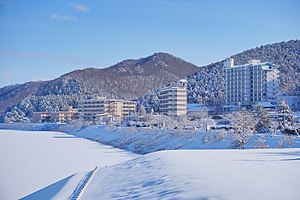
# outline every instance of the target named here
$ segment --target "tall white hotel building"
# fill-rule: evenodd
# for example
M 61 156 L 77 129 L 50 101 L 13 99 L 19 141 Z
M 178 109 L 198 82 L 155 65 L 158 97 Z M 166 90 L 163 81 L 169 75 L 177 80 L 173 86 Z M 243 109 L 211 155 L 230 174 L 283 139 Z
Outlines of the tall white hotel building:
M 259 103 L 263 105 L 275 106 L 277 102 L 278 98 L 279 75 L 279 71 L 277 66 L 268 62 L 261 63 L 260 60 L 249 60 L 248 64 L 240 65 L 234 65 L 234 60 L 230 58 L 224 62 L 224 66 L 226 71 L 226 97 L 225 110 L 230 111 L 234 110 L 238 110 L 242 108 L 251 108 L 254 104 Z

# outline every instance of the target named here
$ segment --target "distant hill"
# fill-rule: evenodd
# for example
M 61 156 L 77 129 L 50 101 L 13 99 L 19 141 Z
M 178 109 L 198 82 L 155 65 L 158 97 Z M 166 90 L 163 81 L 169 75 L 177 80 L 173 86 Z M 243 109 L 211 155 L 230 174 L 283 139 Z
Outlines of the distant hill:
M 0 113 L 11 110 L 6 108 L 16 105 L 27 115 L 30 115 L 32 111 L 45 111 L 60 110 L 65 108 L 69 105 L 75 106 L 81 98 L 90 95 L 99 94 L 114 98 L 135 99 L 156 88 L 162 87 L 171 82 L 197 72 L 200 68 L 190 63 L 166 53 L 156 53 L 148 57 L 135 60 L 125 60 L 113 66 L 104 69 L 90 68 L 73 71 L 51 81 L 31 82 L 23 84 L 4 87 L 0 89 Z
M 225 71 L 223 67 L 223 60 L 200 68 L 190 63 L 166 53 L 156 53 L 148 57 L 135 60 L 125 60 L 113 66 L 104 69 L 90 68 L 71 72 L 51 81 L 31 82 L 19 85 L 8 86 L 0 89 L 0 113 L 13 110 L 22 115 L 30 116 L 33 111 L 52 111 L 65 109 L 68 105 L 77 106 L 79 100 L 89 95 L 96 94 L 103 95 L 114 98 L 135 99 L 139 98 L 139 104 L 144 104 L 148 111 L 152 108 L 157 111 L 159 102 L 156 89 L 164 86 L 185 76 L 188 80 L 188 103 L 199 102 L 212 105 L 220 105 L 224 102 L 225 86 Z M 258 59 L 264 62 L 270 62 L 279 66 L 280 74 L 280 94 L 286 95 L 300 96 L 300 40 L 291 40 L 291 41 L 265 45 L 245 51 L 230 57 L 235 60 L 235 64 L 243 64 L 252 59 Z M 299 101 L 298 110 L 300 106 L 300 99 Z
M 26 97 L 37 93 L 40 86 L 44 84 L 46 82 L 40 82 L 30 82 L 23 84 L 12 85 L 1 88 L 0 89 L 0 113 L 5 111 L 6 108 L 12 105 L 15 105 L 22 101 Z

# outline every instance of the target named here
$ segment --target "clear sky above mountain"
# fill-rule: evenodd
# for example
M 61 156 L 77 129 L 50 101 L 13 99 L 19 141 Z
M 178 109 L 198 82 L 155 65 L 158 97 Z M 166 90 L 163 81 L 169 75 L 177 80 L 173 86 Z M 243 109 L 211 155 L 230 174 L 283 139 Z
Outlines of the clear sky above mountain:
M 78 1 L 66 0 L 28 0 L 24 1 L 18 0 L 0 0 L 0 87 L 11 84 L 21 83 L 32 80 L 45 80 L 52 79 L 72 70 L 89 67 L 107 67 L 125 59 L 145 57 L 156 52 L 167 52 L 200 66 L 206 65 L 223 59 L 236 53 L 265 44 L 298 39 L 300 35 L 300 0 L 253 0 L 249 1 L 231 0 L 131 0 L 84 0 Z

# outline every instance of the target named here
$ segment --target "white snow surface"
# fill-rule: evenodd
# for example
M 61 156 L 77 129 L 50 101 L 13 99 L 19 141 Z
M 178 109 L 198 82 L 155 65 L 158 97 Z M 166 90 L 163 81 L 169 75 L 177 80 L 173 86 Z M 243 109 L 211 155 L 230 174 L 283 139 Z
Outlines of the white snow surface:
M 72 125 L 46 124 L 0 124 L 0 129 L 7 129 L 30 130 L 38 131 L 42 130 L 53 131 L 61 131 L 75 136 L 84 138 L 104 144 L 110 145 L 124 150 L 134 152 L 140 154 L 145 154 L 163 150 L 188 149 L 232 149 L 232 135 L 229 131 L 225 138 L 220 138 L 217 131 L 213 130 L 208 132 L 204 130 L 184 130 L 149 128 L 121 127 L 98 125 L 94 125 L 79 127 Z M 245 146 L 246 149 L 259 148 L 257 144 L 258 140 L 264 141 L 265 147 L 263 148 L 300 148 L 300 139 L 297 135 L 271 134 L 254 134 L 249 139 Z
M 57 132 L 0 130 L 0 199 L 14 199 L 25 197 L 24 199 L 68 199 L 79 183 L 87 172 L 98 166 L 98 169 L 81 194 L 81 199 L 273 199 L 299 199 L 300 195 L 299 187 L 300 183 L 300 139 L 295 136 L 271 135 L 256 135 L 252 137 L 245 148 L 253 148 L 258 137 L 265 140 L 268 147 L 276 148 L 278 142 L 283 141 L 286 146 L 296 148 L 276 149 L 258 149 L 236 150 L 230 149 L 230 136 L 218 142 L 213 140 L 207 143 L 203 143 L 204 132 L 130 128 L 122 127 L 116 128 L 100 126 L 93 126 L 82 128 L 71 126 L 41 125 L 27 125 L 21 124 L 19 129 L 36 130 L 44 129 L 57 130 L 71 133 L 72 135 Z M 77 137 L 82 137 L 99 142 L 110 144 L 132 151 L 146 153 L 166 149 L 199 149 L 191 150 L 162 151 L 140 156 Z
M 150 154 L 110 167 L 103 169 L 97 171 L 82 195 L 82 199 L 88 200 L 105 199 L 225 199 L 235 200 L 248 199 L 254 199 L 275 200 L 279 199 L 298 200 L 300 196 L 300 173 L 299 169 L 300 163 L 300 148 L 293 149 L 262 149 L 240 150 L 181 150 L 163 151 Z
M 78 183 L 84 175 L 86 171 L 90 171 L 96 166 L 100 168 L 113 165 L 137 157 L 138 155 L 88 140 L 59 132 L 28 131 L 0 130 L 0 199 L 10 200 L 11 199 L 18 199 L 26 196 L 26 199 L 50 199 L 48 197 L 63 199 L 75 189 Z

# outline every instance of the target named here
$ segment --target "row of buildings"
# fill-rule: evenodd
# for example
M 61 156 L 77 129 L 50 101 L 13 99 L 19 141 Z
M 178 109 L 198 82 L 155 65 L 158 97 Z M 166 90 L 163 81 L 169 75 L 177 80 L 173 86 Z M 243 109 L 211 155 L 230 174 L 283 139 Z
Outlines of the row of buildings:
M 53 112 L 34 112 L 32 118 L 33 122 L 58 123 L 69 123 L 75 120 L 98 123 L 111 122 L 117 121 L 118 122 L 124 121 L 126 117 L 133 113 L 136 113 L 136 102 L 132 101 L 128 101 L 120 99 L 109 99 L 106 97 L 96 96 L 85 99 L 79 103 L 77 110 L 69 106 L 69 109 L 65 111 Z M 187 81 L 183 79 L 175 83 L 169 85 L 165 87 L 160 90 L 160 110 L 162 115 L 177 116 L 186 115 L 187 109 L 187 90 L 186 92 Z
M 136 102 L 132 101 L 127 101 L 120 99 L 108 99 L 105 97 L 92 97 L 94 98 L 89 98 L 82 101 L 79 105 L 78 110 L 80 114 L 80 118 L 84 121 L 106 122 L 113 121 L 122 121 L 126 118 L 125 117 L 131 114 L 136 112 Z
M 226 95 L 224 109 L 226 111 L 233 111 L 241 109 L 250 109 L 254 104 L 261 103 L 264 107 L 275 108 L 278 98 L 279 75 L 279 71 L 277 66 L 268 62 L 263 63 L 258 60 L 250 60 L 247 64 L 241 65 L 234 65 L 234 59 L 227 59 L 224 63 L 224 67 L 226 71 Z M 132 101 L 127 101 L 120 99 L 109 99 L 105 97 L 98 97 L 88 98 L 80 102 L 77 110 L 70 107 L 68 111 L 52 112 L 37 112 L 33 113 L 33 120 L 36 122 L 47 122 L 68 123 L 76 119 L 84 121 L 99 123 L 103 122 L 118 121 L 123 121 L 129 115 L 136 112 L 136 102 Z M 187 114 L 187 80 L 182 79 L 159 90 L 160 102 L 160 112 L 159 114 L 171 116 L 182 116 Z
M 48 112 L 33 112 L 32 119 L 33 122 L 52 123 L 59 123 L 64 124 L 69 123 L 76 119 L 78 119 L 78 110 L 73 108 L 70 106 L 66 111 Z
M 133 101 L 127 101 L 120 99 L 110 99 L 103 97 L 98 96 L 94 97 L 88 98 L 80 102 L 77 109 L 70 107 L 67 111 L 49 112 L 34 112 L 32 118 L 34 122 L 60 123 L 64 124 L 69 123 L 75 120 L 79 120 L 81 121 L 99 123 L 103 122 L 118 121 L 124 121 L 125 117 L 132 113 L 136 113 L 136 103 Z

